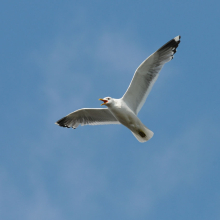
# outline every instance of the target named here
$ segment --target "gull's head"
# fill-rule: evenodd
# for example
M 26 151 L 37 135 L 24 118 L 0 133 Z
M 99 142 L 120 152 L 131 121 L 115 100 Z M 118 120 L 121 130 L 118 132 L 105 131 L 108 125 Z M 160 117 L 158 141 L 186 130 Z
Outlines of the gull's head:
M 113 101 L 114 100 L 110 97 L 106 97 L 102 99 L 98 99 L 101 101 L 102 101 L 104 102 L 100 105 L 103 106 L 101 105 L 106 105 L 106 106 L 112 103 Z

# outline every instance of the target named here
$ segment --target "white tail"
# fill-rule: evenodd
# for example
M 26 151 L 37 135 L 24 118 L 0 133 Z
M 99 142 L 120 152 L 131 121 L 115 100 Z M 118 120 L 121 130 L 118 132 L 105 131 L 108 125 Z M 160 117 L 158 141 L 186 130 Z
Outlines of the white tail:
M 145 126 L 144 129 L 140 130 L 139 130 L 135 132 L 132 131 L 132 133 L 140 143 L 141 141 L 142 143 L 147 141 L 153 137 L 154 133 Z

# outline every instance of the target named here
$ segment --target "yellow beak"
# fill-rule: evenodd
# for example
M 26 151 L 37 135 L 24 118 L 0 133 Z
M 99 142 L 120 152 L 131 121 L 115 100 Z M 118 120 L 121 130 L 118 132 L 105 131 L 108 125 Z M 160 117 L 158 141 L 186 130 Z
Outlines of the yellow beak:
M 101 104 L 101 106 L 106 104 L 107 102 L 107 100 L 100 99 L 98 100 L 105 102 Z

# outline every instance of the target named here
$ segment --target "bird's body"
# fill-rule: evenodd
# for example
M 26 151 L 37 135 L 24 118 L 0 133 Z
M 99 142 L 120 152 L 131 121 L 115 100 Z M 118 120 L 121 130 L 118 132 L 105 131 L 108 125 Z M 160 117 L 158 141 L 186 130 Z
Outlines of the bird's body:
M 65 117 L 55 123 L 61 126 L 70 128 L 71 127 L 75 129 L 79 124 L 84 125 L 92 125 L 115 124 L 122 124 L 127 127 L 140 142 L 145 142 L 151 138 L 154 133 L 145 126 L 137 116 L 138 113 L 142 107 L 145 102 L 148 95 L 153 85 L 157 79 L 160 71 L 165 63 L 170 61 L 172 59 L 177 47 L 180 42 L 180 35 L 171 40 L 150 56 L 138 67 L 128 88 L 124 95 L 121 99 L 116 99 L 109 97 L 104 98 L 99 100 L 105 102 L 101 105 L 105 105 L 109 108 L 104 108 L 80 109 L 76 111 L 71 113 Z
M 136 138 L 138 137 L 138 139 L 140 142 L 144 142 L 148 140 L 153 136 L 153 132 L 148 129 L 140 120 L 137 116 L 127 105 L 123 100 L 124 99 L 112 99 L 113 104 L 112 102 L 109 106 L 108 104 L 108 108 L 118 121 L 132 131 Z

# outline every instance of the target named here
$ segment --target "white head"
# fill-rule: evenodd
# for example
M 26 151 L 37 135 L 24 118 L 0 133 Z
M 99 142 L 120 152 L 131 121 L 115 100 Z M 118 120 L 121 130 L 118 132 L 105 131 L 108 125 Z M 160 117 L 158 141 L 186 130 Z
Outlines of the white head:
M 101 104 L 101 106 L 104 105 L 108 106 L 109 105 L 114 102 L 114 99 L 110 97 L 106 97 L 102 99 L 100 99 L 98 100 L 105 102 Z

